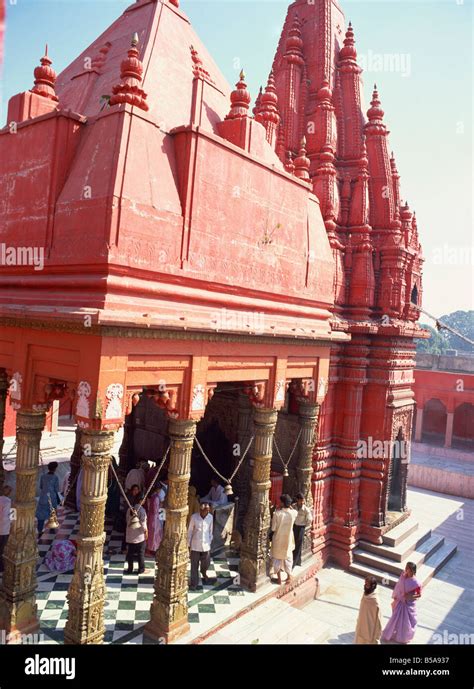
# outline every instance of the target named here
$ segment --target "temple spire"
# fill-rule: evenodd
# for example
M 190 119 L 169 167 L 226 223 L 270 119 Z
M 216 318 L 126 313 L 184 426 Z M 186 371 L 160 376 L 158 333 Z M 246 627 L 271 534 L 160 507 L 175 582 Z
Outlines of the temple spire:
M 56 102 L 59 100 L 55 92 L 56 73 L 51 66 L 52 62 L 48 55 L 48 45 L 46 44 L 44 56 L 40 59 L 40 66 L 36 67 L 34 71 L 34 78 L 35 76 L 34 86 L 31 90 L 32 92 Z
M 303 42 L 301 32 L 301 23 L 297 14 L 296 13 L 286 42 L 286 50 L 285 57 L 288 62 L 300 65 L 304 64 L 303 49 Z
M 255 102 L 255 105 L 252 112 L 253 112 L 254 117 L 255 116 L 260 112 L 261 102 L 263 94 L 263 88 L 264 87 L 260 86 L 259 92 Z
M 377 86 L 375 83 L 372 97 L 371 106 L 367 112 L 369 122 L 374 123 L 378 123 L 382 124 L 384 115 L 385 114 L 381 106 L 381 100 L 380 102 Z
M 139 52 L 137 48 L 139 41 L 138 35 L 136 32 L 131 39 L 131 46 L 128 52 L 128 57 L 122 61 L 121 66 L 120 83 L 113 87 L 112 91 L 113 95 L 110 100 L 111 106 L 121 103 L 127 103 L 148 112 L 149 107 L 146 101 L 147 95 L 140 86 L 142 79 L 143 69 L 143 65 L 139 57 Z
M 245 74 L 243 70 L 241 70 L 239 80 L 236 85 L 236 89 L 231 94 L 230 101 L 231 99 L 231 109 L 225 119 L 235 119 L 249 116 L 248 115 L 249 107 L 251 101 L 251 97 L 245 82 Z
M 261 96 L 255 119 L 265 127 L 267 134 L 266 138 L 269 144 L 274 148 L 276 144 L 277 132 L 280 121 L 280 117 L 278 109 L 278 97 L 276 91 L 273 70 L 270 73 L 265 91 Z
M 310 178 L 309 173 L 310 165 L 310 161 L 306 154 L 306 139 L 304 136 L 302 139 L 298 157 L 294 160 L 295 172 L 295 176 L 301 179 L 309 181 Z
M 345 35 L 344 44 L 339 53 L 339 60 L 351 60 L 355 61 L 357 58 L 357 52 L 355 46 L 355 41 L 353 27 L 350 21 Z

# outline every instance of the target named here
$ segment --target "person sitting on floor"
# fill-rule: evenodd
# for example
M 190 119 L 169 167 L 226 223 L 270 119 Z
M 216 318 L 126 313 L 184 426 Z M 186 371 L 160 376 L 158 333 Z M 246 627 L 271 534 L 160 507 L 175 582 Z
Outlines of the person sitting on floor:
M 203 497 L 202 500 L 206 500 L 212 507 L 216 507 L 228 504 L 228 499 L 223 486 L 215 479 L 211 479 L 211 488 L 208 494 Z
M 58 572 L 62 573 L 74 570 L 74 567 L 76 559 L 76 545 L 70 540 L 67 539 L 55 541 L 46 556 L 44 562 L 45 564 L 51 572 Z

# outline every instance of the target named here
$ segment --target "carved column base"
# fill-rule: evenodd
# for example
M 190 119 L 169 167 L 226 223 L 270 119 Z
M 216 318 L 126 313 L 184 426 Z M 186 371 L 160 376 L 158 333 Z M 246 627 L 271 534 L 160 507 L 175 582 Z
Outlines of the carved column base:
M 156 620 L 157 614 L 155 610 L 152 619 L 147 624 L 144 630 L 144 635 L 148 638 L 155 641 L 159 644 L 168 644 L 172 643 L 188 633 L 190 630 L 190 625 L 187 619 L 187 607 L 186 612 L 182 611 L 181 618 L 174 622 L 167 622 L 164 620 L 162 625 Z
M 20 600 L 12 599 L 2 591 L 0 594 L 0 629 L 5 631 L 7 636 L 10 634 L 14 636 L 18 633 L 25 634 L 32 634 L 39 630 L 38 612 L 34 590 L 27 598 L 24 593 Z

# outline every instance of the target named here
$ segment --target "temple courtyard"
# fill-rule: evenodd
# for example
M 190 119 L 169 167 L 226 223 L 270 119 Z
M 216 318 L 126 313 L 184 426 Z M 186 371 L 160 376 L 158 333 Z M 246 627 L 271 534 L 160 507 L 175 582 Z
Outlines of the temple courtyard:
M 239 584 L 239 553 L 228 550 L 213 560 L 210 572 L 211 581 L 198 591 L 188 593 L 190 632 L 176 643 L 233 644 L 352 644 L 363 583 L 363 579 L 331 564 L 317 573 L 318 591 L 316 599 L 296 607 L 277 597 L 279 587 L 269 582 L 255 594 L 244 590 Z M 411 487 L 408 492 L 408 504 L 421 530 L 429 530 L 457 546 L 457 552 L 429 582 L 418 605 L 419 623 L 414 642 L 422 644 L 473 644 L 472 621 L 474 614 L 474 585 L 472 576 L 474 500 L 448 495 Z M 142 631 L 150 615 L 150 605 L 153 598 L 154 560 L 147 558 L 145 574 L 139 576 L 124 576 L 125 555 L 121 553 L 121 534 L 114 532 L 109 519 L 106 523 L 107 537 L 104 550 L 104 571 L 107 589 L 105 612 L 105 643 L 122 644 L 139 644 L 148 643 Z M 62 508 L 59 513 L 60 530 L 46 533 L 39 542 L 38 582 L 37 597 L 41 635 L 34 640 L 46 644 L 62 644 L 67 615 L 66 595 L 73 573 L 56 574 L 49 572 L 43 561 L 54 539 L 74 538 L 78 534 L 79 514 Z M 45 463 L 53 459 L 59 462 L 58 476 L 62 477 L 67 471 L 74 434 L 73 428 L 63 427 L 55 438 L 42 437 L 42 458 Z M 385 623 L 390 613 L 391 587 L 380 585 L 378 589 Z M 7 460 L 5 466 L 10 486 L 15 484 L 14 463 Z M 12 444 L 7 441 L 4 453 L 8 454 Z M 305 568 L 296 568 L 296 574 L 302 576 Z

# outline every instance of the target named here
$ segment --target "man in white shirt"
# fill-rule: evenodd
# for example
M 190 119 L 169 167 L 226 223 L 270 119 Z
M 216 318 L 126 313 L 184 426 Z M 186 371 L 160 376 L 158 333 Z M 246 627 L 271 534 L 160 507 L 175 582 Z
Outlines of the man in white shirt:
M 194 591 L 198 589 L 199 579 L 199 575 L 198 571 L 200 566 L 201 574 L 204 585 L 208 580 L 207 573 L 210 563 L 210 552 L 213 533 L 213 518 L 210 512 L 210 506 L 208 501 L 202 498 L 200 506 L 200 512 L 192 515 L 188 529 L 188 546 L 190 550 L 191 569 L 190 586 L 190 590 Z
M 125 482 L 125 489 L 130 490 L 133 485 L 138 485 L 141 491 L 143 491 L 145 484 L 145 471 L 144 462 L 138 462 L 135 468 L 131 469 L 128 473 Z
M 0 498 L 0 572 L 3 572 L 4 568 L 3 559 L 3 553 L 10 533 L 11 521 L 11 501 L 10 497 L 11 491 L 11 486 L 4 486 L 3 490 L 3 494 Z
M 210 505 L 214 508 L 219 506 L 228 504 L 228 499 L 223 486 L 216 480 L 212 478 L 211 483 L 211 489 L 207 495 L 202 499 L 208 501 Z

